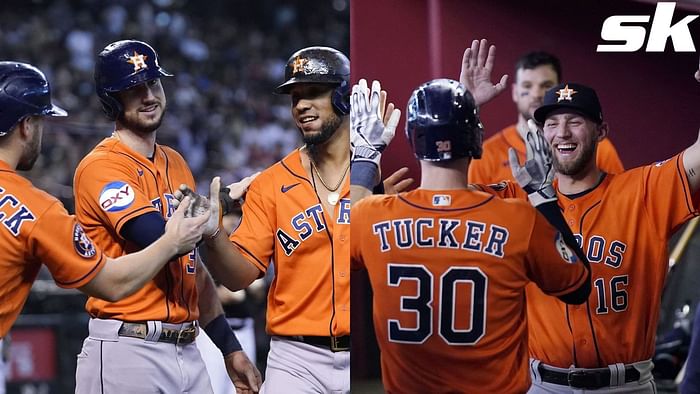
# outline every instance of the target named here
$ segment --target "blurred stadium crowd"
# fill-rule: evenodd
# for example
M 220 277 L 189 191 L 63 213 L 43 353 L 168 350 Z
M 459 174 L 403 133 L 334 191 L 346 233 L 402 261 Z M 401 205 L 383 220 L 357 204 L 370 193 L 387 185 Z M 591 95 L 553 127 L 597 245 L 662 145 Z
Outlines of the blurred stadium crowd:
M 92 0 L 6 0 L 0 18 L 0 46 L 3 60 L 25 61 L 36 65 L 45 72 L 52 85 L 53 95 L 58 104 L 69 111 L 68 119 L 48 123 L 44 136 L 44 150 L 38 163 L 28 175 L 37 186 L 60 198 L 72 213 L 72 176 L 77 163 L 97 142 L 111 133 L 113 126 L 102 114 L 93 83 L 93 64 L 97 54 L 109 43 L 121 39 L 134 38 L 149 42 L 159 53 L 162 66 L 176 77 L 164 79 L 168 110 L 158 134 L 158 142 L 173 147 L 183 155 L 189 164 L 202 191 L 215 174 L 228 184 L 274 163 L 299 144 L 298 132 L 290 118 L 289 97 L 272 95 L 272 88 L 282 82 L 286 59 L 296 50 L 309 45 L 329 45 L 347 53 L 349 41 L 348 16 L 349 0 L 309 1 L 241 0 L 211 0 L 204 3 L 185 0 L 127 0 L 116 2 Z
M 272 89 L 283 81 L 285 60 L 298 49 L 313 45 L 331 46 L 349 53 L 349 0 L 210 0 L 203 2 L 188 0 L 3 0 L 0 15 L 0 59 L 32 63 L 45 72 L 51 84 L 54 102 L 69 111 L 69 117 L 46 119 L 42 155 L 32 171 L 26 174 L 34 184 L 61 199 L 69 212 L 73 213 L 72 180 L 77 164 L 99 141 L 111 134 L 115 124 L 105 118 L 94 90 L 93 67 L 96 56 L 108 43 L 123 39 L 138 39 L 148 42 L 158 51 L 161 65 L 175 77 L 163 79 L 167 102 L 167 111 L 157 135 L 158 142 L 172 147 L 181 153 L 190 166 L 200 189 L 206 191 L 212 176 L 220 175 L 226 185 L 276 162 L 300 144 L 299 133 L 291 119 L 289 96 L 275 96 Z M 73 392 L 76 355 L 87 332 L 83 295 L 77 292 L 58 289 L 47 272 L 43 269 L 15 328 L 51 327 L 59 339 L 56 343 L 56 376 L 10 380 L 7 393 L 24 392 L 34 382 L 50 392 Z M 253 297 L 245 303 L 257 322 L 259 365 L 263 371 L 268 342 L 264 334 L 264 301 Z M 32 355 L 30 344 L 17 335 L 14 346 L 10 346 L 14 367 L 31 366 L 33 357 L 53 358 L 47 348 L 44 355 Z

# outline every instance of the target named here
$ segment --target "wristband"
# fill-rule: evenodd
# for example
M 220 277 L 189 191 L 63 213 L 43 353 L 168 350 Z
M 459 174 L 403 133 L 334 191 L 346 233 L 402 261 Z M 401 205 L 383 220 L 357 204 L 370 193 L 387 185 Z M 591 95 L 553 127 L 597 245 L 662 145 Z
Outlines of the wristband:
M 205 331 L 212 341 L 222 353 L 225 356 L 231 353 L 243 350 L 235 334 L 230 327 L 223 313 L 211 321 L 207 325 L 204 329 Z
M 371 161 L 353 161 L 352 163 L 350 179 L 351 185 L 360 186 L 372 191 L 377 182 L 379 171 L 378 165 Z

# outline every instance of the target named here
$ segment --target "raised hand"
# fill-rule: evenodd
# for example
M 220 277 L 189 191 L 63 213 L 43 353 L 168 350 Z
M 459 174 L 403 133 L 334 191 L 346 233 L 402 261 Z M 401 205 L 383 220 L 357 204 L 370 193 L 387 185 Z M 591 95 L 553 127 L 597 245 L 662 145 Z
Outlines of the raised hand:
M 177 247 L 177 255 L 182 254 L 190 251 L 194 249 L 197 243 L 201 238 L 212 213 L 207 209 L 203 211 L 201 215 L 194 217 L 186 217 L 186 211 L 191 208 L 192 198 L 185 196 L 174 213 L 166 223 L 164 237 L 170 238 Z
M 407 175 L 410 170 L 406 167 L 402 167 L 383 180 L 384 192 L 386 194 L 396 194 L 400 193 L 404 191 L 414 182 L 414 178 L 408 178 L 402 179 Z
M 543 203 L 553 201 L 557 199 L 555 190 L 552 184 L 554 178 L 554 174 L 551 149 L 542 132 L 537 126 L 533 120 L 528 120 L 528 131 L 526 135 L 526 160 L 523 167 L 520 165 L 517 153 L 513 148 L 509 148 L 509 160 L 513 176 L 521 187 L 527 192 L 532 205 L 537 206 Z
M 477 106 L 483 105 L 505 90 L 508 75 L 504 74 L 498 83 L 494 84 L 491 81 L 491 75 L 495 61 L 496 47 L 492 44 L 487 51 L 488 41 L 485 39 L 472 41 L 471 47 L 465 50 L 463 57 L 460 75 L 460 81 L 471 94 L 474 98 Z
M 243 201 L 243 197 L 252 181 L 261 173 L 259 172 L 254 173 L 254 174 L 244 178 L 238 182 L 233 183 L 221 188 L 219 194 L 219 198 L 221 201 L 222 216 L 232 213 L 237 208 L 241 206 Z
M 201 215 L 208 210 L 210 214 L 204 226 L 203 234 L 206 238 L 214 236 L 218 233 L 221 216 L 221 203 L 219 199 L 220 181 L 220 177 L 214 177 L 210 186 L 210 195 L 218 196 L 213 201 L 193 191 L 186 184 L 181 184 L 178 190 L 174 192 L 175 202 L 173 204 L 179 208 L 177 201 L 183 201 L 184 198 L 189 197 L 192 202 L 185 211 L 185 217 L 196 217 Z
M 394 108 L 390 103 L 385 112 L 386 92 L 381 91 L 381 84 L 377 81 L 373 81 L 370 93 L 365 79 L 361 79 L 352 89 L 351 102 L 351 135 L 350 139 L 353 152 L 353 161 L 370 161 L 379 166 L 379 156 L 393 138 L 400 118 L 400 110 Z

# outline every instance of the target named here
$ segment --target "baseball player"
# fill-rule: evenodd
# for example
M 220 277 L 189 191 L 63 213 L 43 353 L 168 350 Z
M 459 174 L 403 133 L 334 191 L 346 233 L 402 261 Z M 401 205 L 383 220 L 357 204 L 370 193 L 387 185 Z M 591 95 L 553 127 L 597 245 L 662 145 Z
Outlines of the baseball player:
M 207 264 L 220 282 L 233 291 L 244 288 L 267 271 L 272 262 L 275 275 L 268 293 L 267 316 L 267 332 L 272 336 L 262 392 L 269 393 L 333 392 L 348 393 L 350 388 L 350 291 L 349 284 L 350 202 L 348 173 L 350 164 L 349 133 L 349 59 L 339 51 L 326 47 L 308 47 L 298 51 L 289 58 L 285 70 L 285 82 L 276 88 L 277 94 L 290 94 L 292 116 L 301 133 L 305 145 L 261 173 L 251 184 L 246 196 L 241 223 L 229 239 L 219 231 L 216 223 L 204 233 L 213 235 L 206 238 Z M 217 196 L 219 178 L 214 178 L 209 196 Z M 214 198 L 211 212 L 217 212 L 218 198 Z
M 213 391 L 201 356 L 194 341 L 201 325 L 222 352 L 230 377 L 239 392 L 256 392 L 261 381 L 259 373 L 244 353 L 226 321 L 211 278 L 197 257 L 197 251 L 193 250 L 172 260 L 151 280 L 131 296 L 116 302 L 90 297 L 85 306 L 90 315 L 89 334 L 78 357 L 76 393 L 109 392 L 182 392 L 205 393 Z M 156 133 L 165 112 L 166 100 L 160 78 L 172 76 L 159 66 L 157 54 L 152 47 L 141 41 L 125 40 L 111 43 L 99 54 L 95 66 L 96 89 L 106 116 L 116 124 L 113 134 L 98 144 L 79 164 L 74 177 L 74 189 L 77 217 L 88 235 L 110 255 L 117 256 L 146 247 L 163 232 L 165 221 L 173 212 L 173 193 L 180 184 L 194 185 L 194 179 L 184 159 L 172 149 L 155 143 Z
M 387 392 L 415 393 L 444 392 L 524 393 L 530 385 L 527 363 L 527 327 L 525 311 L 525 286 L 532 280 L 547 293 L 570 303 L 580 304 L 586 300 L 591 289 L 588 271 L 564 243 L 562 235 L 525 201 L 503 199 L 469 188 L 464 175 L 471 160 L 480 158 L 483 131 L 472 96 L 457 81 L 438 79 L 421 85 L 412 94 L 408 104 L 406 134 L 421 165 L 421 186 L 416 190 L 391 196 L 370 196 L 356 203 L 355 188 L 365 189 L 363 195 L 368 195 L 377 177 L 368 175 L 379 168 L 379 146 L 386 145 L 387 138 L 377 138 L 381 133 L 363 125 L 363 120 L 372 116 L 363 113 L 362 86 L 353 89 L 351 140 L 354 146 L 352 182 L 353 191 L 351 260 L 354 266 L 367 268 L 374 295 L 374 323 L 381 354 L 383 382 Z M 378 97 L 378 86 L 374 86 L 372 96 Z
M 562 71 L 559 59 L 548 53 L 539 51 L 525 54 L 517 62 L 515 68 L 515 81 L 511 87 L 512 98 L 518 110 L 518 119 L 516 124 L 510 125 L 484 141 L 483 148 L 484 154 L 481 159 L 473 161 L 469 168 L 469 182 L 488 184 L 508 180 L 514 181 L 509 164 L 508 155 L 509 148 L 515 149 L 521 161 L 525 159 L 525 136 L 528 131 L 527 121 L 533 118 L 533 112 L 541 105 L 544 94 L 550 88 L 559 83 Z M 596 161 L 600 169 L 608 173 L 619 173 L 625 170 L 614 147 L 609 139 L 602 139 L 598 146 Z M 466 71 L 468 59 L 465 52 L 460 80 L 465 83 Z M 470 49 L 475 52 L 475 42 Z
M 29 64 L 13 62 L 0 62 L 0 223 L 0 246 L 4 257 L 0 261 L 0 338 L 5 337 L 19 314 L 42 264 L 46 264 L 59 287 L 76 288 L 91 296 L 114 301 L 132 294 L 155 275 L 172 257 L 192 250 L 201 237 L 208 215 L 186 220 L 183 215 L 190 201 L 176 211 L 168 222 L 164 235 L 147 248 L 139 252 L 115 258 L 108 257 L 86 234 L 73 216 L 69 215 L 58 200 L 37 188 L 15 170 L 29 171 L 40 154 L 43 129 L 43 116 L 67 116 L 66 111 L 51 103 L 49 84 L 42 72 Z
M 530 336 L 531 372 L 534 381 L 530 393 L 568 393 L 583 389 L 596 389 L 600 392 L 655 393 L 656 389 L 651 372 L 656 328 L 662 291 L 668 267 L 667 245 L 672 232 L 697 214 L 700 162 L 700 142 L 696 142 L 683 152 L 665 161 L 627 171 L 617 175 L 607 174 L 597 167 L 594 160 L 597 142 L 604 137 L 608 130 L 597 95 L 593 89 L 576 83 L 564 83 L 556 86 L 546 93 L 543 105 L 534 114 L 536 120 L 544 124 L 544 134 L 551 146 L 558 180 L 557 195 L 564 215 L 591 263 L 594 289 L 585 307 L 569 307 L 545 297 L 536 288 L 528 288 L 528 316 L 531 327 Z M 700 69 L 695 76 L 700 82 Z
M 609 126 L 603 119 L 602 109 L 596 91 L 586 86 L 574 83 L 562 83 L 546 92 L 542 105 L 534 113 L 534 119 L 544 125 L 544 136 L 551 146 L 555 170 L 557 174 L 556 193 L 544 193 L 547 199 L 556 197 L 567 224 L 572 230 L 591 264 L 593 290 L 585 306 L 568 306 L 545 295 L 533 285 L 527 287 L 529 333 L 530 366 L 533 383 L 530 393 L 569 393 L 595 389 L 597 393 L 652 393 L 656 390 L 651 371 L 660 299 L 668 267 L 667 244 L 672 232 L 697 214 L 697 191 L 700 186 L 700 141 L 670 159 L 615 175 L 604 172 L 596 164 L 597 145 L 607 134 Z M 468 85 L 473 86 L 478 70 L 469 73 Z M 477 103 L 482 104 L 488 101 L 489 95 L 480 94 Z M 512 197 L 511 189 L 505 188 L 499 194 Z M 700 82 L 700 69 L 695 76 Z

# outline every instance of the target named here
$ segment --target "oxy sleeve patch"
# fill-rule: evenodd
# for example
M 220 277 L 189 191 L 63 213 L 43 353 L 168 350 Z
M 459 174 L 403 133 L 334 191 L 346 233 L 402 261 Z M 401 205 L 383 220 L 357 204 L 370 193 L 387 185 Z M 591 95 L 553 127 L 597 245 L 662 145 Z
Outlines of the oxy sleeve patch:
M 100 206 L 104 211 L 111 212 L 117 212 L 127 208 L 135 201 L 135 191 L 128 183 L 121 181 L 113 181 L 115 182 L 108 183 L 102 190 L 99 197 L 99 202 Z
M 73 231 L 73 244 L 76 251 L 79 255 L 85 258 L 92 258 L 96 254 L 96 250 L 94 245 L 91 240 L 84 231 L 80 225 L 81 224 L 75 223 Z
M 555 236 L 555 240 L 554 240 L 556 248 L 563 260 L 569 263 L 577 263 L 577 258 L 574 252 L 568 247 L 564 241 L 561 233 L 557 232 Z

